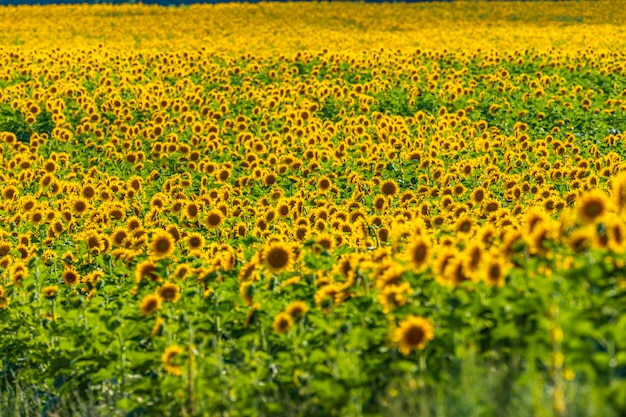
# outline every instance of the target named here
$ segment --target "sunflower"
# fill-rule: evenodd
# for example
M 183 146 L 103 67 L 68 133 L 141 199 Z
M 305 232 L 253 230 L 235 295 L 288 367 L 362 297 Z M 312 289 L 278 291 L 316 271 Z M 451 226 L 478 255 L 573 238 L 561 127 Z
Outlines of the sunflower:
M 9 254 L 12 248 L 12 244 L 9 242 L 4 240 L 0 240 L 0 259 L 8 254 Z
M 71 286 L 75 285 L 80 282 L 81 278 L 77 271 L 73 268 L 69 267 L 71 268 L 66 268 L 62 275 L 63 280 L 67 285 Z
M 95 232 L 91 232 L 86 235 L 84 240 L 86 244 L 88 249 L 92 254 L 97 255 L 105 251 L 106 247 L 105 248 L 105 243 L 103 239 L 103 236 Z
M 626 171 L 624 171 L 615 176 L 611 181 L 611 188 L 613 201 L 615 205 L 619 211 L 624 211 L 626 208 Z
M 182 366 L 176 364 L 176 358 L 184 352 L 184 348 L 176 345 L 167 347 L 162 356 L 162 362 L 165 369 L 169 375 L 178 376 L 182 376 Z
M 208 229 L 213 229 L 217 228 L 222 224 L 224 217 L 223 213 L 219 210 L 214 209 L 207 213 L 207 214 L 205 218 L 205 223 Z
M 331 188 L 332 184 L 332 182 L 328 176 L 324 175 L 325 176 L 320 177 L 318 181 L 317 182 L 317 189 L 323 192 L 326 192 Z
M 189 251 L 196 252 L 201 251 L 204 246 L 205 242 L 204 237 L 200 233 L 196 232 L 192 232 L 187 235 L 185 239 L 185 242 Z
M 135 280 L 138 284 L 145 278 L 149 279 L 154 282 L 160 281 L 160 279 L 156 272 L 157 267 L 155 262 L 151 259 L 147 259 L 137 264 L 135 271 Z
M 593 223 L 606 214 L 609 210 L 609 205 L 610 203 L 605 193 L 596 189 L 594 189 L 581 196 L 577 204 L 577 210 L 578 218 L 585 224 Z
M 59 288 L 55 285 L 51 286 L 47 286 L 43 288 L 42 292 L 45 298 L 50 299 L 51 299 L 55 298 Z
M 19 261 L 14 263 L 9 272 L 9 276 L 14 285 L 20 286 L 22 281 L 28 276 L 29 271 L 27 266 L 23 262 Z
M 398 345 L 398 349 L 403 355 L 407 355 L 412 351 L 417 349 L 420 350 L 424 349 L 427 343 L 434 338 L 434 327 L 429 319 L 417 316 L 410 316 L 403 320 L 395 331 L 393 339 Z
M 622 220 L 617 216 L 611 216 L 606 223 L 607 234 L 609 238 L 609 246 L 612 251 L 619 253 L 623 252 L 626 245 L 626 226 Z
M 157 259 L 161 259 L 169 257 L 174 253 L 175 247 L 175 243 L 173 238 L 167 231 L 159 230 L 154 233 L 151 239 L 150 249 L 151 255 Z
M 138 229 L 142 227 L 142 223 L 140 219 L 136 216 L 132 216 L 127 219 L 126 223 L 126 227 L 128 231 L 132 231 Z
M 273 328 L 276 333 L 281 334 L 286 332 L 290 330 L 293 325 L 293 319 L 291 315 L 285 312 L 280 312 L 275 318 L 273 324 Z
M 276 241 L 269 244 L 263 249 L 262 258 L 267 268 L 274 273 L 279 273 L 289 268 L 293 260 L 293 252 L 289 246 L 284 243 Z
M 3 190 L 3 194 L 2 194 L 5 200 L 13 200 L 18 194 L 18 190 L 16 187 L 12 186 L 8 186 Z
M 82 216 L 89 208 L 89 204 L 87 200 L 81 197 L 79 197 L 74 199 L 71 203 L 72 212 L 77 216 Z
M 161 309 L 162 301 L 160 297 L 156 294 L 149 294 L 143 298 L 139 306 L 139 310 L 142 315 L 147 316 L 151 315 L 157 311 Z
M 81 197 L 87 200 L 90 200 L 94 198 L 96 194 L 96 191 L 93 185 L 89 184 L 87 184 L 82 187 L 81 193 Z
M 115 229 L 111 235 L 111 238 L 113 245 L 118 246 L 122 246 L 129 236 L 125 228 L 121 227 L 119 227 Z
M 180 288 L 177 284 L 173 283 L 167 283 L 163 285 L 158 289 L 158 294 L 163 301 L 169 302 L 176 303 L 180 297 Z
M 486 190 L 482 187 L 477 187 L 471 194 L 471 199 L 474 204 L 482 204 L 486 196 Z
M 462 257 L 458 257 L 453 259 L 449 262 L 445 268 L 443 277 L 444 283 L 450 286 L 455 287 L 467 281 L 471 280 L 471 275 L 469 271 L 467 271 L 466 266 Z
M 472 241 L 466 248 L 464 252 L 463 263 L 464 261 L 464 269 L 471 277 L 477 271 L 483 259 L 483 249 L 481 241 Z
M 547 214 L 539 207 L 532 207 L 527 210 L 523 217 L 522 222 L 524 226 L 524 233 L 528 235 L 533 233 L 537 227 L 547 222 L 549 218 Z
M 508 270 L 508 266 L 506 262 L 500 257 L 496 255 L 491 255 L 484 263 L 482 269 L 482 277 L 485 283 L 490 286 L 503 287 L 505 283 L 506 274 Z
M 456 221 L 454 229 L 456 234 L 466 235 L 464 236 L 470 235 L 474 227 L 475 223 L 474 219 L 469 216 L 465 215 Z
M 241 296 L 244 300 L 248 306 L 253 305 L 253 298 L 255 291 L 255 287 L 253 282 L 249 281 L 243 281 L 240 287 L 239 291 Z
M 398 188 L 397 183 L 393 180 L 387 180 L 383 182 L 382 182 L 380 186 L 380 190 L 383 195 L 392 197 L 396 195 L 398 192 Z
M 332 235 L 328 233 L 319 233 L 315 238 L 315 244 L 327 251 L 332 251 L 334 248 L 335 243 L 334 239 Z
M 285 308 L 285 312 L 294 320 L 298 320 L 304 316 L 309 310 L 307 304 L 303 301 L 293 301 Z
M 191 268 L 189 264 L 179 264 L 176 268 L 173 273 L 173 277 L 178 280 L 184 280 L 191 272 Z
M 194 221 L 198 220 L 200 213 L 200 209 L 197 203 L 193 202 L 188 202 L 185 206 L 185 212 L 184 214 L 186 219 L 190 221 Z
M 275 184 L 277 180 L 277 178 L 275 174 L 271 173 L 268 173 L 263 177 L 263 181 L 264 185 L 269 186 L 271 186 Z
M 571 249 L 576 253 L 580 253 L 588 249 L 592 246 L 596 233 L 595 226 L 594 228 L 593 225 L 591 225 L 573 231 L 570 235 L 568 239 L 568 243 Z

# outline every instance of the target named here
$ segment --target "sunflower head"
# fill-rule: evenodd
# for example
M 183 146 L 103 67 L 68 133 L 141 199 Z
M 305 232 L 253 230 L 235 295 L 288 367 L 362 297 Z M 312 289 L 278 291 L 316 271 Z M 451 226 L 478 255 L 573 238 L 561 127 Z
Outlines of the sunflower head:
M 306 303 L 302 301 L 293 301 L 286 307 L 285 311 L 293 320 L 297 320 L 303 317 L 307 313 L 309 309 Z
M 77 271 L 73 268 L 69 267 L 71 268 L 66 268 L 62 275 L 62 278 L 65 284 L 71 286 L 75 285 L 80 282 L 81 278 Z
M 595 222 L 609 212 L 609 207 L 610 203 L 605 193 L 597 189 L 594 189 L 581 196 L 578 202 L 577 207 L 578 218 L 585 224 L 589 224 Z
M 180 297 L 180 287 L 176 284 L 170 282 L 163 285 L 158 289 L 158 293 L 160 297 L 163 301 L 169 302 L 176 303 Z
M 175 248 L 175 243 L 173 237 L 168 232 L 163 230 L 160 230 L 153 234 L 151 241 L 150 248 L 151 255 L 158 259 L 166 258 L 171 256 L 174 252 Z
M 139 310 L 142 315 L 147 316 L 151 315 L 157 311 L 161 309 L 162 301 L 160 297 L 156 294 L 149 294 L 143 298 L 139 306 Z
M 182 376 L 182 366 L 178 362 L 182 353 L 184 353 L 184 348 L 176 345 L 167 347 L 162 356 L 162 362 L 165 369 L 169 375 L 178 376 Z
M 215 210 L 212 210 L 208 213 L 207 214 L 205 218 L 205 223 L 208 229 L 215 229 L 219 227 L 222 223 L 224 219 L 224 217 L 223 213 L 219 210 L 213 209 Z
M 263 249 L 262 258 L 266 267 L 271 271 L 275 273 L 279 273 L 289 268 L 292 264 L 294 255 L 292 249 L 286 244 L 280 241 L 276 241 L 269 244 Z
M 273 328 L 276 333 L 281 334 L 287 332 L 293 325 L 293 320 L 292 316 L 285 312 L 280 312 L 275 318 L 273 324 Z
M 407 355 L 414 350 L 420 350 L 424 349 L 427 343 L 434 338 L 434 327 L 429 319 L 417 316 L 409 316 L 403 321 L 402 321 L 394 333 L 394 339 L 398 346 L 399 351 L 404 355 Z

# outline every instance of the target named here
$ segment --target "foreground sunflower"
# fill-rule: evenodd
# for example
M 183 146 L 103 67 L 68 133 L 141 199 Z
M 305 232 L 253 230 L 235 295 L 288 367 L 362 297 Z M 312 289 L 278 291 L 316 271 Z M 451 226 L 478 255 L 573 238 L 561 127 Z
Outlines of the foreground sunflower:
M 289 246 L 281 242 L 271 242 L 263 251 L 263 260 L 267 268 L 274 273 L 279 273 L 289 268 L 293 260 L 293 253 Z
M 409 316 L 403 321 L 399 325 L 394 334 L 394 340 L 398 345 L 398 349 L 403 355 L 407 355 L 414 350 L 420 350 L 424 349 L 427 343 L 434 338 L 434 327 L 429 319 L 417 316 Z

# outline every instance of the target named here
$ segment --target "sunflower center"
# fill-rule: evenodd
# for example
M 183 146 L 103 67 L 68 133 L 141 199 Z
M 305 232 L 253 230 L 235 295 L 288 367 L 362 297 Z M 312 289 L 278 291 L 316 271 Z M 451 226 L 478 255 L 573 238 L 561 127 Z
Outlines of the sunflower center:
M 586 205 L 585 210 L 586 215 L 592 218 L 594 218 L 600 215 L 603 211 L 603 205 L 597 201 L 593 201 Z
M 406 330 L 405 336 L 405 340 L 408 345 L 412 346 L 416 346 L 422 343 L 424 339 L 425 335 L 423 330 L 421 327 L 413 326 Z
M 274 268 L 282 268 L 286 266 L 289 260 L 289 255 L 285 249 L 279 248 L 274 248 L 270 250 L 267 256 L 267 261 L 270 266 Z

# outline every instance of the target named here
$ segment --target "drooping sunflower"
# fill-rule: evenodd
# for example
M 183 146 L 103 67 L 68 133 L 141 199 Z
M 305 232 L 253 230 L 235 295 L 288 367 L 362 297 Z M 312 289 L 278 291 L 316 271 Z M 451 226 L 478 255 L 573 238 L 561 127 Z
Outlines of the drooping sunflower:
M 152 314 L 161 309 L 162 305 L 162 301 L 160 297 L 156 294 L 149 294 L 143 298 L 140 304 L 139 309 L 140 313 L 144 316 L 148 316 Z
M 161 230 L 156 231 L 151 238 L 150 251 L 151 255 L 157 259 L 161 259 L 169 257 L 174 253 L 175 247 L 175 243 L 173 238 L 167 231 Z
M 154 282 L 160 281 L 160 279 L 156 272 L 156 263 L 151 259 L 147 259 L 137 264 L 135 271 L 135 280 L 138 284 L 144 279 L 149 279 Z
M 119 227 L 115 229 L 111 235 L 111 239 L 114 246 L 118 246 L 116 247 L 122 246 L 129 236 L 125 228 L 121 227 Z
M 294 320 L 298 320 L 304 316 L 310 309 L 304 301 L 293 301 L 285 308 L 285 312 Z
M 174 271 L 173 276 L 175 279 L 180 280 L 184 280 L 191 272 L 191 266 L 188 264 L 182 263 L 184 264 L 179 264 Z
M 253 299 L 255 291 L 255 287 L 253 282 L 251 281 L 243 281 L 240 286 L 240 287 L 239 291 L 242 298 L 246 303 L 249 306 L 253 304 Z
M 178 376 L 182 376 L 182 366 L 176 363 L 176 358 L 184 352 L 184 348 L 176 345 L 167 347 L 162 356 L 162 362 L 165 369 L 169 375 Z
M 279 241 L 275 241 L 267 245 L 262 251 L 262 258 L 265 265 L 269 270 L 275 273 L 279 273 L 289 268 L 293 261 L 294 255 L 292 249 L 284 243 Z
M 27 277 L 29 272 L 28 268 L 25 263 L 19 261 L 14 263 L 9 272 L 10 278 L 14 285 L 20 286 L 23 280 Z
M 414 350 L 422 350 L 430 340 L 434 339 L 434 326 L 430 320 L 426 318 L 417 316 L 409 316 L 399 324 L 398 328 L 394 331 L 394 340 L 398 345 L 398 349 L 403 355 L 407 355 Z
M 58 291 L 58 286 L 54 285 L 50 286 L 47 286 L 43 288 L 42 292 L 44 297 L 48 299 L 52 299 L 55 298 Z

